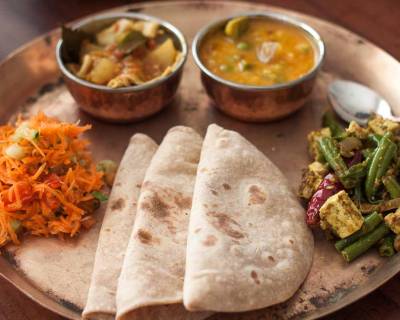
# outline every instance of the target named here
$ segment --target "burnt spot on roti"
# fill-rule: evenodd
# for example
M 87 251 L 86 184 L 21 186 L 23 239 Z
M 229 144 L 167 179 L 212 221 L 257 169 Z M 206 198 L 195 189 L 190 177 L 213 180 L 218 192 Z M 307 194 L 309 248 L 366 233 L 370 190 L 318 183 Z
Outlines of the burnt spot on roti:
M 175 196 L 174 200 L 177 206 L 182 209 L 190 209 L 192 204 L 192 198 L 190 197 L 185 197 L 179 194 L 180 195 Z
M 266 199 L 266 194 L 256 185 L 251 185 L 249 188 L 249 195 L 250 193 L 249 201 L 249 205 L 261 204 L 265 203 Z
M 171 222 L 167 221 L 166 223 L 167 229 L 168 229 L 170 233 L 175 234 L 177 233 L 177 229 L 173 222 Z
M 153 236 L 147 231 L 143 229 L 139 229 L 137 232 L 137 237 L 141 243 L 146 244 L 151 244 L 153 239 Z
M 216 196 L 218 195 L 218 192 L 216 190 L 210 189 L 211 193 Z
M 195 229 L 194 233 L 196 234 L 200 232 L 201 230 L 201 228 L 196 228 L 198 229 Z
M 121 198 L 120 198 L 116 200 L 111 204 L 111 210 L 120 210 L 124 208 L 125 204 L 125 200 Z
M 180 228 L 176 221 L 174 218 L 175 215 L 184 215 L 188 216 L 190 213 L 192 198 L 184 195 L 182 192 L 177 191 L 173 188 L 169 187 L 162 187 L 150 181 L 147 181 L 142 184 L 143 191 L 146 195 L 141 200 L 139 207 L 147 214 L 149 214 L 162 223 L 169 233 L 175 234 Z
M 250 276 L 251 274 L 251 277 L 256 284 L 258 285 L 260 284 L 260 280 L 259 280 L 257 272 L 254 270 L 252 270 Z
M 225 183 L 222 185 L 225 190 L 231 190 L 231 186 L 229 184 Z
M 291 239 L 289 239 L 289 243 L 293 245 L 294 243 L 295 242 Z
M 233 219 L 228 215 L 221 212 L 211 211 L 206 214 L 207 215 L 210 222 L 216 229 L 232 238 L 236 239 L 240 239 L 245 237 L 245 235 L 241 229 L 240 225 Z
M 208 235 L 204 241 L 202 242 L 204 246 L 214 246 L 216 244 L 217 240 L 217 238 L 213 235 Z
M 150 197 L 144 200 L 141 206 L 142 209 L 151 213 L 154 217 L 159 218 L 164 218 L 168 216 L 169 216 L 170 212 L 169 211 L 171 207 L 156 193 L 153 193 L 152 197 Z
M 268 259 L 273 262 L 275 262 L 275 260 L 273 256 L 268 256 Z
M 136 188 L 140 188 L 139 189 L 143 186 L 140 184 L 136 184 Z

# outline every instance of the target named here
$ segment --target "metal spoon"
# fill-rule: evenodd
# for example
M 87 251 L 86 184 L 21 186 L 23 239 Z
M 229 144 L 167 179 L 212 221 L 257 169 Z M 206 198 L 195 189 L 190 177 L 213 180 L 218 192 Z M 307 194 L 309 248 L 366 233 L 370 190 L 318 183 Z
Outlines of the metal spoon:
M 354 121 L 361 125 L 365 125 L 367 123 L 368 119 L 373 112 L 380 115 L 384 118 L 400 122 L 400 117 L 393 116 L 390 106 L 387 101 L 370 88 L 355 82 L 342 80 L 336 80 L 329 86 L 328 93 L 328 98 L 334 109 L 341 118 L 347 122 Z

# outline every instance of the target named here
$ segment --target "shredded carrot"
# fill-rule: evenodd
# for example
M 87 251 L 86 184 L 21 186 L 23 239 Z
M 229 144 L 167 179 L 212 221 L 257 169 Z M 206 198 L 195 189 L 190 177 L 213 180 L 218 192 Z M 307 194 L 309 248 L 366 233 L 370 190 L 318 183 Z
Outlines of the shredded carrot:
M 88 216 L 93 212 L 86 212 L 80 204 L 84 202 L 93 200 L 92 192 L 100 190 L 103 185 L 103 173 L 97 171 L 90 154 L 88 150 L 89 142 L 81 138 L 81 134 L 90 129 L 91 125 L 81 126 L 77 124 L 65 123 L 40 113 L 25 121 L 20 116 L 15 125 L 5 125 L 0 127 L 0 247 L 10 242 L 20 244 L 21 229 L 34 235 L 47 237 L 53 235 L 63 238 L 64 235 L 74 236 L 79 233 L 82 227 L 86 228 L 91 225 L 94 220 Z M 16 130 L 22 125 L 37 133 L 35 137 L 26 136 L 16 137 Z M 17 144 L 19 149 L 23 151 L 23 156 L 13 156 L 7 153 L 6 149 L 13 144 Z

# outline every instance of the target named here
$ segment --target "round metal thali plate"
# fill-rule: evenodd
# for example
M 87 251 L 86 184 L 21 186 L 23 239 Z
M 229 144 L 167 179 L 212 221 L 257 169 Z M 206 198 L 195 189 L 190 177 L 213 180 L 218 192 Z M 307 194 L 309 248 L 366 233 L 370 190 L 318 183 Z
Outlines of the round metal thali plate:
M 139 3 L 113 9 L 109 11 L 137 11 L 156 16 L 171 22 L 183 32 L 190 44 L 197 31 L 212 20 L 240 12 L 259 11 L 274 11 L 281 12 L 302 20 L 316 29 L 324 39 L 327 50 L 326 58 L 311 99 L 300 111 L 283 120 L 267 124 L 252 124 L 240 122 L 223 115 L 215 109 L 201 86 L 199 71 L 190 56 L 187 62 L 178 95 L 173 103 L 158 115 L 142 122 L 129 125 L 115 125 L 99 122 L 80 112 L 61 81 L 54 54 L 55 46 L 60 34 L 57 29 L 29 43 L 8 57 L 0 66 L 0 75 L 2 82 L 0 89 L 0 119 L 3 124 L 20 112 L 34 113 L 41 110 L 67 121 L 75 121 L 80 119 L 82 123 L 91 123 L 94 127 L 88 135 L 92 142 L 92 150 L 97 159 L 105 158 L 120 159 L 131 135 L 136 132 L 146 133 L 159 142 L 170 127 L 180 124 L 190 126 L 203 135 L 209 123 L 217 123 L 227 128 L 240 132 L 268 156 L 285 174 L 296 190 L 299 183 L 302 169 L 307 165 L 306 136 L 309 131 L 320 127 L 321 116 L 328 106 L 326 95 L 328 83 L 337 77 L 358 81 L 371 87 L 384 96 L 393 107 L 396 114 L 400 114 L 400 92 L 396 87 L 400 81 L 400 65 L 394 58 L 374 45 L 347 30 L 327 22 L 302 14 L 269 6 L 239 2 L 225 1 L 163 2 Z M 85 302 L 93 259 L 99 223 L 96 228 L 74 240 L 61 242 L 55 239 L 27 239 L 21 247 L 7 247 L 0 257 L 0 274 L 33 299 L 50 310 L 72 319 L 80 319 L 80 310 Z M 400 254 L 388 259 L 381 259 L 373 250 L 351 264 L 346 264 L 331 244 L 320 233 L 315 233 L 315 249 L 313 266 L 304 284 L 290 300 L 280 305 L 265 309 L 241 314 L 214 315 L 212 319 L 313 319 L 326 315 L 355 301 L 374 290 L 400 271 Z M 72 268 L 50 266 L 45 274 L 39 270 L 32 272 L 26 261 L 32 266 L 46 263 L 46 253 L 35 251 L 27 253 L 25 249 L 39 247 L 44 243 L 60 254 L 60 260 L 78 258 Z M 56 274 L 61 270 L 69 282 L 64 284 Z M 100 212 L 97 220 L 101 220 Z

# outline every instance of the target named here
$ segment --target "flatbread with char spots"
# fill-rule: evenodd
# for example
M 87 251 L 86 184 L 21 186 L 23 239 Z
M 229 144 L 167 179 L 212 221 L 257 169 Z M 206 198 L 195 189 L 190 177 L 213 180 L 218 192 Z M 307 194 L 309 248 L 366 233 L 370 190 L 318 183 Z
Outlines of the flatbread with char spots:
M 108 202 L 99 237 L 89 292 L 87 302 L 83 313 L 84 319 L 114 319 L 116 312 L 116 303 L 115 303 L 117 284 L 123 261 L 124 255 L 134 223 L 137 203 L 145 173 L 157 148 L 157 144 L 149 137 L 143 134 L 135 134 L 130 140 L 129 144 L 120 163 L 119 167 Z
M 117 319 L 123 320 L 144 319 L 167 320 L 174 319 L 178 320 L 201 319 L 208 315 L 201 313 L 194 313 L 186 311 L 182 304 L 183 294 L 183 281 L 185 269 L 185 257 L 189 217 L 192 201 L 193 188 L 203 139 L 191 128 L 179 126 L 170 129 L 152 160 L 145 177 L 138 203 L 137 212 L 134 229 L 129 242 L 118 286 L 117 299 Z
M 184 287 L 184 305 L 188 310 L 197 311 L 204 310 L 226 312 L 238 312 L 262 308 L 285 301 L 292 296 L 304 280 L 311 266 L 314 245 L 312 235 L 305 223 L 303 209 L 297 201 L 282 173 L 264 154 L 238 133 L 226 130 L 216 125 L 210 125 L 203 144 L 194 191 L 189 230 Z

